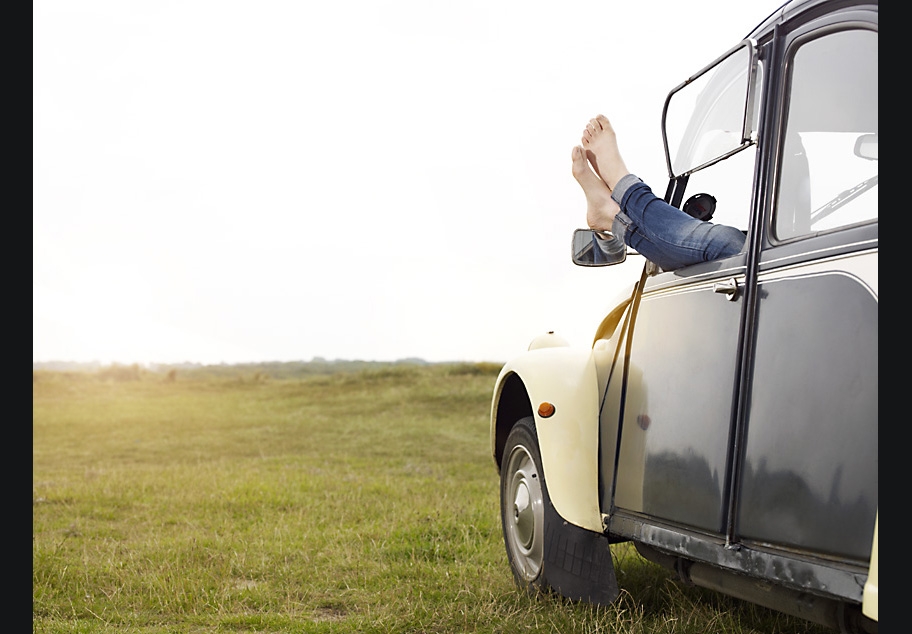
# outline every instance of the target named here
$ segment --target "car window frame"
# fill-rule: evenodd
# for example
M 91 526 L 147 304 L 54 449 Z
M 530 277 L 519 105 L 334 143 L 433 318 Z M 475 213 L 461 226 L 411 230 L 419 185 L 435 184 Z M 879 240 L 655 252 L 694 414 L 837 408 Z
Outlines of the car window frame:
M 776 226 L 786 140 L 785 136 L 788 119 L 795 56 L 804 45 L 835 33 L 854 30 L 867 30 L 879 35 L 877 13 L 857 5 L 841 11 L 834 12 L 800 24 L 784 35 L 781 68 L 777 81 L 778 98 L 775 107 L 775 138 L 771 139 L 773 162 L 770 172 L 772 176 L 769 189 L 767 209 L 763 224 L 762 251 L 792 246 L 789 252 L 810 250 L 815 240 L 822 238 L 827 245 L 848 242 L 858 242 L 857 236 L 863 236 L 862 242 L 869 243 L 873 226 L 875 239 L 878 217 L 781 238 L 776 235 Z

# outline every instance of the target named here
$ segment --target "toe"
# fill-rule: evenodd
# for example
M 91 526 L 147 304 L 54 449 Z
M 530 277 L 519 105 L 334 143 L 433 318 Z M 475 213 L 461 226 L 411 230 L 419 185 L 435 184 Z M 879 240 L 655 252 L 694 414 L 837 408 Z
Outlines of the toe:
M 573 149 L 572 158 L 572 174 L 584 188 L 598 188 L 601 182 L 595 172 L 593 172 L 582 148 L 577 147 Z
M 573 148 L 571 155 L 572 161 L 572 173 L 578 178 L 583 174 L 587 167 L 585 156 L 583 150 L 579 145 Z

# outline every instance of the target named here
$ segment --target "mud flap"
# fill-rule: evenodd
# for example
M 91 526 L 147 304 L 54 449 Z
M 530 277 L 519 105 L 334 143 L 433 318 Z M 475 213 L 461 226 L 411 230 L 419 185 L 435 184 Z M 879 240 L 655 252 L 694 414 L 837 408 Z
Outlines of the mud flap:
M 609 541 L 605 536 L 568 523 L 560 516 L 549 502 L 545 504 L 545 527 L 543 561 L 543 572 L 549 586 L 562 596 L 574 601 L 583 601 L 596 605 L 606 606 L 614 602 L 619 593 Z

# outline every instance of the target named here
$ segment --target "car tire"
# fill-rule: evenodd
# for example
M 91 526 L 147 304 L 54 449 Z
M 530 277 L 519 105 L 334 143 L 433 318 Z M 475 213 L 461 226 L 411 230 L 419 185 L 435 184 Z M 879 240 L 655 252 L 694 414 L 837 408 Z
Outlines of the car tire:
M 550 504 L 541 466 L 540 452 L 533 417 L 526 417 L 515 423 L 506 440 L 500 474 L 500 497 L 502 528 L 507 555 L 516 583 L 531 593 L 550 589 L 544 574 L 545 508 Z
M 608 539 L 603 533 L 595 532 L 573 525 L 562 518 L 552 505 L 544 475 L 535 421 L 532 417 L 525 417 L 515 423 L 507 438 L 501 463 L 500 477 L 501 521 L 508 560 L 517 585 L 531 594 L 555 593 L 573 601 L 585 601 L 595 605 L 607 606 L 614 602 L 619 593 Z

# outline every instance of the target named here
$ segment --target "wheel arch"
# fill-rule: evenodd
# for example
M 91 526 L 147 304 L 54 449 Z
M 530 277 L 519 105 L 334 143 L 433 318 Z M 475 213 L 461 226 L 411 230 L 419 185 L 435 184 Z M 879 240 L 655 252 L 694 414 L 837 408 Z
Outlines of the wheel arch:
M 497 469 L 501 469 L 506 439 L 514 423 L 525 416 L 534 416 L 540 449 L 543 471 L 555 509 L 564 520 L 591 531 L 603 532 L 598 493 L 598 437 L 599 411 L 598 382 L 592 350 L 558 346 L 530 350 L 506 364 L 497 379 L 492 402 L 491 425 L 491 450 Z M 537 409 L 542 402 L 552 403 L 555 409 L 552 415 L 543 417 Z
M 492 421 L 492 447 L 494 459 L 499 471 L 501 467 L 506 440 L 515 422 L 525 417 L 533 415 L 530 397 L 524 383 L 519 375 L 511 371 L 504 376 L 502 381 L 498 380 L 498 388 L 495 392 Z

